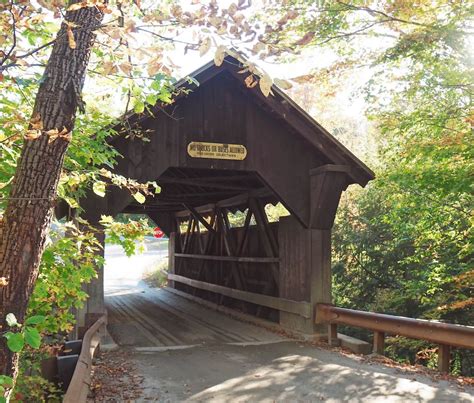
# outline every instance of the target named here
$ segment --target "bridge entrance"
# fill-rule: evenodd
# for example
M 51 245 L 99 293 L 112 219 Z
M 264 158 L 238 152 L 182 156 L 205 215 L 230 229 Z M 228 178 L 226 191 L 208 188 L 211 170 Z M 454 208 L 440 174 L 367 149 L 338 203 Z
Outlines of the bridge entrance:
M 365 185 L 374 177 L 372 172 L 279 89 L 272 87 L 273 95 L 265 97 L 258 88 L 248 88 L 245 82 L 246 74 L 241 74 L 242 67 L 237 60 L 227 56 L 221 68 L 210 63 L 194 73 L 192 79 L 177 84 L 175 102 L 170 105 L 157 105 L 146 113 L 127 115 L 116 129 L 121 133 L 110 141 L 122 156 L 114 172 L 143 182 L 156 181 L 162 188 L 161 193 L 139 205 L 126 190 L 112 188 L 103 199 L 91 193 L 83 202 L 85 219 L 98 224 L 101 214 L 115 215 L 121 212 L 147 214 L 169 237 L 169 287 L 187 295 L 273 321 L 288 329 L 309 334 L 323 333 L 325 329 L 314 324 L 314 303 L 322 302 L 331 303 L 331 230 L 341 194 L 351 184 Z M 88 286 L 89 300 L 79 319 L 82 326 L 104 311 L 103 275 Z M 265 205 L 281 203 L 289 213 L 276 222 L 270 222 L 265 209 Z M 240 214 L 240 221 L 231 219 L 235 214 Z

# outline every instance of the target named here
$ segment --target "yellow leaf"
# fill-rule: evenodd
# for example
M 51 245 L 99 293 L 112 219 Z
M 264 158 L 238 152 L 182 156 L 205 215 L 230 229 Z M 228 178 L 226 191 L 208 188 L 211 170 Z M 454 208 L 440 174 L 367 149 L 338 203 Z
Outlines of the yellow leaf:
M 271 91 L 272 81 L 271 77 L 267 74 L 264 74 L 260 79 L 259 83 L 261 91 L 265 97 L 268 97 Z
M 52 129 L 45 132 L 48 136 L 57 136 L 59 133 L 58 129 Z
M 252 53 L 256 54 L 264 50 L 265 50 L 266 46 L 265 44 L 261 42 L 256 42 L 252 49 Z
M 146 197 L 141 193 L 139 192 L 137 192 L 133 194 L 133 196 L 138 203 L 142 204 L 146 201 Z
M 239 25 L 244 21 L 245 17 L 242 13 L 238 13 L 232 16 L 232 17 L 234 21 L 237 25 Z
M 307 32 L 304 36 L 294 43 L 295 44 L 293 45 L 304 46 L 310 43 L 313 39 L 315 35 L 315 32 L 311 31 L 309 32 Z
M 286 80 L 281 79 L 277 78 L 275 78 L 274 81 L 276 85 L 282 89 L 287 90 L 292 88 L 292 84 Z
M 98 181 L 93 184 L 93 192 L 97 195 L 101 197 L 104 197 L 105 195 L 106 187 L 106 183 L 102 181 Z
M 221 25 L 224 21 L 224 19 L 216 16 L 211 16 L 209 19 L 210 24 L 216 28 L 220 27 Z
M 69 7 L 68 7 L 67 11 L 75 11 L 80 9 L 83 8 L 87 7 L 88 5 L 86 1 L 82 1 L 84 2 L 81 2 L 73 4 Z
M 237 12 L 238 8 L 236 4 L 234 3 L 232 3 L 229 7 L 227 11 L 230 16 L 232 16 Z
M 131 73 L 132 69 L 132 65 L 128 62 L 125 62 L 121 64 L 120 63 L 119 67 L 125 74 L 129 75 Z
M 29 131 L 28 129 L 24 137 L 27 140 L 34 140 L 40 137 L 42 133 L 40 130 L 34 129 L 30 129 Z
M 69 46 L 71 49 L 75 49 L 76 48 L 76 44 L 73 31 L 72 30 L 70 25 L 68 25 L 67 28 L 67 34 Z
M 253 85 L 254 81 L 254 78 L 252 74 L 250 74 L 250 75 L 246 77 L 245 82 L 245 83 L 248 88 L 251 88 L 256 85 Z
M 157 74 L 161 69 L 163 67 L 162 63 L 156 61 L 154 62 L 153 62 L 148 65 L 147 72 L 149 76 L 153 76 Z
M 214 56 L 214 62 L 216 66 L 221 66 L 224 61 L 226 54 L 226 47 L 222 45 L 218 46 Z
M 70 132 L 64 127 L 61 131 L 60 133 L 58 129 L 52 129 L 45 132 L 49 137 L 48 143 L 51 143 L 57 139 L 60 138 L 67 141 L 70 141 L 72 137 L 71 132 Z
M 111 171 L 108 170 L 104 168 L 101 168 L 99 171 L 99 173 L 103 176 L 107 178 L 112 178 L 112 175 Z
M 208 37 L 206 37 L 201 44 L 199 48 L 199 52 L 201 57 L 205 55 L 209 50 L 211 46 L 211 39 Z
M 78 202 L 74 199 L 70 197 L 64 196 L 63 195 L 63 200 L 70 206 L 68 207 L 75 208 L 79 208 L 79 206 Z
M 113 62 L 109 61 L 105 62 L 104 62 L 102 66 L 105 75 L 111 74 L 117 72 L 117 68 L 114 64 Z
M 58 137 L 62 139 L 69 142 L 72 138 L 72 132 L 67 130 L 66 128 L 62 128 L 64 129 L 59 133 Z
M 112 216 L 102 215 L 101 216 L 100 222 L 104 224 L 111 223 L 113 223 L 114 220 Z
M 39 114 L 37 114 L 37 115 L 31 118 L 30 123 L 31 128 L 34 129 L 42 130 L 43 128 L 43 123 Z
M 136 32 L 136 26 L 135 21 L 131 19 L 127 19 L 125 23 L 125 32 L 128 33 L 132 32 Z
M 111 38 L 116 40 L 120 39 L 123 35 L 123 30 L 118 27 L 115 27 L 107 30 L 106 31 Z
M 297 77 L 291 78 L 291 81 L 293 81 L 299 84 L 304 84 L 309 82 L 314 81 L 314 75 L 308 74 L 306 75 L 302 75 Z
M 8 279 L 5 277 L 0 277 L 0 287 L 4 287 L 8 285 Z

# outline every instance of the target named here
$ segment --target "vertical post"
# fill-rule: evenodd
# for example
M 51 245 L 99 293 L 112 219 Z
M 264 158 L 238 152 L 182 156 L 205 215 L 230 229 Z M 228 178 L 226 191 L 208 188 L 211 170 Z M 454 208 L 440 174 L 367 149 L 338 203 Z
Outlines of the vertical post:
M 438 348 L 438 370 L 443 373 L 449 373 L 450 367 L 450 350 L 451 350 L 449 345 L 446 345 L 440 344 Z
M 384 332 L 375 331 L 374 333 L 373 340 L 373 352 L 380 355 L 384 355 L 385 340 L 385 336 Z
M 331 230 L 310 229 L 311 239 L 311 259 L 310 276 L 308 279 L 310 283 L 310 301 L 314 309 L 315 305 L 318 303 L 331 303 L 332 295 L 331 261 Z
M 279 282 L 280 286 L 279 295 L 283 298 L 309 302 L 314 310 L 316 303 L 331 303 L 331 230 L 310 229 L 304 228 L 298 220 L 292 216 L 280 218 L 279 227 L 279 247 L 280 265 Z M 311 315 L 312 319 L 306 319 L 300 316 L 285 312 L 280 312 L 280 324 L 286 328 L 316 337 L 325 337 L 327 332 L 327 325 L 314 323 L 314 311 Z
M 77 322 L 76 324 L 78 337 L 82 336 L 91 324 L 92 324 L 105 312 L 104 295 L 104 267 L 102 263 L 101 265 L 96 266 L 97 278 L 95 278 L 88 284 L 83 284 L 83 290 L 88 294 L 88 298 L 83 308 L 76 310 L 76 318 Z M 100 230 L 94 234 L 96 238 L 102 247 L 97 253 L 100 257 L 104 258 L 105 244 L 105 235 L 103 231 Z M 98 223 L 94 226 L 100 227 Z
M 328 326 L 328 344 L 331 346 L 338 346 L 340 345 L 340 341 L 337 336 L 337 324 L 333 323 L 330 323 Z
M 172 232 L 169 234 L 168 249 L 168 273 L 173 274 L 175 273 L 175 252 L 176 236 L 176 232 Z M 175 286 L 174 281 L 170 280 L 168 280 L 168 286 L 171 288 L 175 288 Z
M 310 241 L 311 265 L 309 273 L 310 289 L 310 297 L 309 301 L 314 308 L 317 303 L 332 303 L 331 276 L 331 231 L 342 192 L 346 189 L 348 183 L 347 174 L 349 171 L 349 167 L 340 165 L 324 165 L 309 171 L 309 183 L 310 201 L 308 223 L 310 229 L 311 239 Z M 326 330 L 325 326 L 320 324 L 314 324 L 314 333 L 324 336 Z

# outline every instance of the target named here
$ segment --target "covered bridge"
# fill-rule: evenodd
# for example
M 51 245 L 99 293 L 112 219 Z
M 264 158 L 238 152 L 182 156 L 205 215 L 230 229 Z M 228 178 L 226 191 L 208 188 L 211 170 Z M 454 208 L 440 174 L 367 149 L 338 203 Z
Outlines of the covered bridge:
M 184 81 L 179 84 L 182 90 L 172 105 L 156 105 L 151 112 L 128 115 L 120 126 L 125 134 L 112 139 L 113 145 L 123 157 L 115 168 L 115 172 L 142 182 L 155 181 L 162 187 L 162 192 L 139 205 L 126 190 L 110 189 L 103 199 L 91 194 L 83 203 L 86 218 L 93 223 L 98 222 L 101 214 L 136 213 L 146 214 L 169 235 L 169 286 L 204 299 L 278 322 L 284 327 L 310 334 L 319 332 L 313 320 L 315 302 L 331 302 L 331 230 L 341 194 L 351 184 L 365 185 L 375 176 L 368 168 L 279 89 L 273 86 L 273 95 L 265 97 L 258 87 L 247 88 L 238 60 L 227 57 L 221 67 L 209 63 L 191 75 L 200 86 Z M 103 311 L 103 279 L 101 274 L 98 280 L 88 286 L 89 300 L 79 319 L 80 323 Z M 264 205 L 281 202 L 290 214 L 275 222 L 269 222 Z M 237 211 L 245 213 L 240 226 L 233 226 L 228 216 Z M 127 136 L 129 130 L 145 132 L 149 142 Z

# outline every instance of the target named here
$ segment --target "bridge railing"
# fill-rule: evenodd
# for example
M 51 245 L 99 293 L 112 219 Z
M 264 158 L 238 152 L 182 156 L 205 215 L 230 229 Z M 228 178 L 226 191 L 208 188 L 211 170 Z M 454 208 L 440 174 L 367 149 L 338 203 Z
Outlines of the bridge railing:
M 100 332 L 107 325 L 107 316 L 103 315 L 88 329 L 84 335 L 82 345 L 81 352 L 70 384 L 63 398 L 63 403 L 86 403 L 88 394 L 91 380 L 92 360 L 96 351 L 99 346 L 101 337 Z
M 328 323 L 328 341 L 330 345 L 338 345 L 337 330 L 337 325 L 345 325 L 367 329 L 374 332 L 373 343 L 373 352 L 380 354 L 384 354 L 385 334 L 399 335 L 410 338 L 424 340 L 435 343 L 439 345 L 438 358 L 438 370 L 442 372 L 449 372 L 451 347 L 458 347 L 470 349 L 474 349 L 474 327 L 444 323 L 440 322 L 362 311 L 336 307 L 329 304 L 316 304 L 316 323 Z

